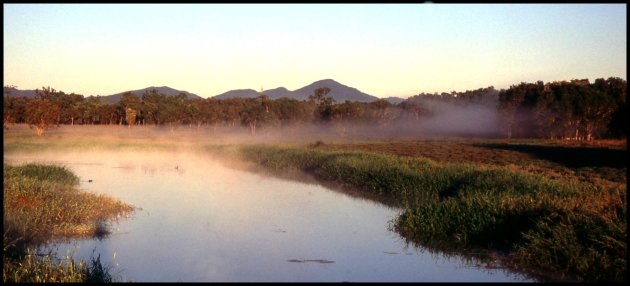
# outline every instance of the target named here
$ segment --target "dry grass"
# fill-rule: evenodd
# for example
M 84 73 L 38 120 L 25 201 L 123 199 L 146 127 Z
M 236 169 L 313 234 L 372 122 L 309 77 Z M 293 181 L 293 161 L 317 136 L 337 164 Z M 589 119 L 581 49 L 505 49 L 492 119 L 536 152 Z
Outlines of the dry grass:
M 95 280 L 103 282 L 111 281 L 107 272 L 100 263 L 100 258 L 93 259 L 91 265 L 82 261 L 76 263 L 67 257 L 60 262 L 50 254 L 41 257 L 33 252 L 34 248 L 55 239 L 66 238 L 77 236 L 85 237 L 103 235 L 102 222 L 133 210 L 130 206 L 112 198 L 78 191 L 79 178 L 64 167 L 47 165 L 30 164 L 18 166 L 3 165 L 3 208 L 4 212 L 3 221 L 3 282 L 83 282 Z
M 564 180 L 576 180 L 593 183 L 598 185 L 626 183 L 626 175 L 627 167 L 625 163 L 626 153 L 626 140 L 607 140 L 587 142 L 570 141 L 526 140 L 478 139 L 442 139 L 440 140 L 394 140 L 371 142 L 322 144 L 319 148 L 326 150 L 356 150 L 407 157 L 426 158 L 439 162 L 448 163 L 463 163 L 494 167 L 505 167 L 515 170 L 523 171 L 544 176 L 551 179 Z M 568 160 L 593 160 L 582 155 L 586 152 L 591 151 L 590 157 L 597 157 L 599 153 L 606 153 L 611 161 L 608 165 L 604 162 L 598 162 L 598 166 L 591 166 L 587 164 L 570 164 Z M 566 158 L 559 157 L 551 158 L 544 156 L 545 148 L 555 148 L 559 150 L 565 149 L 571 151 L 564 154 Z M 540 147 L 527 149 L 525 146 Z
M 317 142 L 283 136 L 266 136 L 252 137 L 245 134 L 183 128 L 175 131 L 107 126 L 90 128 L 61 128 L 50 132 L 43 138 L 38 138 L 28 129 L 5 132 L 4 151 L 80 148 L 203 148 L 224 153 L 257 163 L 278 173 L 294 170 L 311 172 L 321 179 L 354 186 L 366 192 L 394 197 L 405 209 L 396 222 L 396 230 L 413 241 L 428 245 L 436 241 L 447 242 L 463 247 L 479 247 L 508 252 L 515 266 L 548 271 L 545 275 L 564 281 L 572 279 L 584 281 L 625 281 L 626 259 L 626 140 L 609 140 L 588 142 L 570 141 L 480 139 L 412 139 L 366 140 L 359 138 L 313 136 Z M 251 146 L 261 142 L 271 143 L 275 146 Z

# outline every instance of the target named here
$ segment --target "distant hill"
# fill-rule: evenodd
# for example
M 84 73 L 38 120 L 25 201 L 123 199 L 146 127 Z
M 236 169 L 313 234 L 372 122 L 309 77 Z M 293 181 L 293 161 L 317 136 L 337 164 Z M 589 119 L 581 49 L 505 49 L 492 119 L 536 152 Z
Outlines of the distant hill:
M 388 97 L 383 99 L 394 105 L 398 104 L 404 101 L 405 100 L 404 98 L 396 97 Z
M 260 96 L 260 93 L 255 90 L 251 89 L 239 89 L 237 90 L 231 90 L 229 91 L 213 97 L 213 98 L 217 99 L 221 99 L 238 98 L 238 97 L 243 98 L 254 98 Z
M 236 90 L 232 90 L 213 97 L 215 99 L 243 98 L 254 98 L 260 96 L 260 92 L 252 89 L 238 89 Z M 263 94 L 269 97 L 269 99 L 276 99 L 284 97 L 293 98 L 293 92 L 290 91 L 283 87 L 272 89 L 263 91 Z
M 375 96 L 369 95 L 360 91 L 355 88 L 349 87 L 339 83 L 331 79 L 326 79 L 318 81 L 296 90 L 294 92 L 296 99 L 303 100 L 308 99 L 308 96 L 314 93 L 314 91 L 318 88 L 326 87 L 330 88 L 330 93 L 327 95 L 331 97 L 338 103 L 342 103 L 347 100 L 361 102 L 371 102 L 379 99 Z
M 330 90 L 328 96 L 332 97 L 337 103 L 342 103 L 347 100 L 361 102 L 371 102 L 379 99 L 375 96 L 369 95 L 360 91 L 355 88 L 349 87 L 339 83 L 331 79 L 324 79 L 311 84 L 296 90 L 290 91 L 283 87 L 263 91 L 263 94 L 267 95 L 270 99 L 275 99 L 285 97 L 300 100 L 308 100 L 308 96 L 314 93 L 317 88 L 328 87 Z M 243 89 L 239 90 L 232 90 L 216 96 L 212 98 L 222 99 L 238 97 L 247 98 L 257 97 L 261 94 L 252 89 Z
M 263 91 L 263 94 L 267 95 L 270 99 L 276 99 L 284 97 L 289 98 L 293 98 L 293 92 L 283 87 L 279 87 L 277 88 Z
M 22 97 L 33 98 L 37 96 L 36 91 L 34 90 L 21 90 L 14 88 L 7 88 L 3 89 L 3 96 L 6 95 L 14 97 Z
M 159 93 L 168 96 L 176 96 L 181 93 L 185 93 L 188 99 L 203 98 L 195 94 L 175 89 L 166 86 L 156 87 L 152 86 L 146 88 L 135 90 L 127 91 L 111 95 L 101 97 L 105 102 L 110 103 L 114 103 L 118 102 L 123 94 L 127 92 L 130 92 L 140 97 L 144 94 L 145 91 L 150 91 L 154 89 Z
M 330 88 L 328 95 L 332 97 L 337 103 L 342 103 L 347 100 L 361 102 L 370 102 L 380 99 L 376 97 L 362 92 L 355 88 L 344 85 L 331 79 L 324 79 L 313 83 L 293 91 L 288 90 L 284 87 L 279 87 L 274 89 L 264 90 L 263 94 L 267 95 L 271 100 L 285 97 L 300 100 L 308 100 L 308 96 L 314 93 L 317 88 L 326 87 Z M 181 93 L 185 93 L 189 99 L 198 98 L 203 98 L 195 94 L 175 89 L 166 86 L 156 87 L 152 86 L 146 88 L 122 92 L 111 95 L 101 96 L 102 101 L 110 104 L 118 102 L 124 93 L 129 92 L 141 97 L 144 92 L 154 89 L 159 93 L 169 96 L 175 96 Z M 260 96 L 260 92 L 253 89 L 238 89 L 232 90 L 212 97 L 216 99 L 241 98 L 254 98 Z M 12 89 L 5 89 L 5 95 L 8 90 L 10 96 L 17 96 L 36 97 L 35 90 L 22 90 L 11 88 Z M 384 98 L 393 104 L 396 104 L 405 100 L 397 97 Z

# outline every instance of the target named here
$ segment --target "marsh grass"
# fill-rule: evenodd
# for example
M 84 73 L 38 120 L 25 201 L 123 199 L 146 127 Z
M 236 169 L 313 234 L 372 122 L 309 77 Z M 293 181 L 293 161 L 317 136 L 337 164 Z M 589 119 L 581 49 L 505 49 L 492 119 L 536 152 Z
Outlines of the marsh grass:
M 354 143 L 330 143 L 318 145 L 319 149 L 331 151 L 359 151 L 413 158 L 427 158 L 440 163 L 472 164 L 478 166 L 504 167 L 560 180 L 575 179 L 589 183 L 600 184 L 621 183 L 625 185 L 627 169 L 625 162 L 626 154 L 626 145 L 625 140 L 616 140 L 585 142 L 558 140 L 519 140 L 485 139 L 443 139 L 439 140 L 402 140 L 380 141 L 362 141 Z M 589 161 L 596 163 L 588 165 Z
M 619 158 L 626 158 L 626 143 L 621 141 L 570 142 L 566 141 L 477 139 L 395 140 L 329 140 L 300 145 L 280 144 L 277 138 L 272 145 L 254 145 L 256 138 L 250 137 L 233 142 L 219 138 L 181 136 L 158 142 L 154 135 L 137 128 L 135 132 L 114 127 L 96 130 L 84 137 L 82 131 L 64 133 L 64 128 L 47 133 L 43 139 L 19 130 L 5 136 L 4 151 L 135 148 L 139 149 L 196 147 L 227 158 L 253 163 L 280 176 L 296 172 L 307 172 L 322 181 L 348 186 L 379 199 L 387 199 L 402 208 L 400 216 L 391 222 L 391 227 L 411 242 L 446 253 L 483 249 L 490 253 L 501 253 L 503 262 L 513 268 L 538 275 L 542 280 L 626 282 L 627 167 Z M 594 165 L 579 161 L 580 154 L 587 154 Z M 35 184 L 35 178 L 24 177 L 24 184 Z M 19 201 L 26 205 L 38 205 L 39 201 Z M 599 160 L 598 153 L 616 160 Z M 102 136 L 103 131 L 118 135 L 112 137 Z M 25 221 L 27 227 L 38 223 Z
M 37 254 L 30 247 L 21 258 L 14 258 L 5 256 L 3 259 L 3 283 L 29 283 L 68 282 L 83 283 L 81 282 L 96 283 L 109 283 L 113 281 L 109 266 L 102 265 L 100 259 L 100 254 L 97 258 L 92 257 L 88 262 L 82 260 L 78 262 L 67 256 L 57 259 L 55 255 L 51 253 L 43 255 Z
M 121 202 L 104 196 L 78 191 L 79 178 L 65 167 L 34 164 L 12 166 L 5 163 L 3 167 L 4 190 L 3 195 L 4 219 L 3 278 L 5 282 L 50 282 L 83 281 L 98 274 L 103 268 L 99 261 L 93 261 L 91 265 L 83 262 L 76 263 L 72 260 L 59 263 L 50 255 L 40 257 L 31 252 L 33 248 L 57 238 L 94 236 L 103 231 L 98 225 L 105 219 L 112 219 L 122 214 L 133 211 L 132 207 Z
M 45 138 L 27 137 L 13 137 L 5 138 L 4 147 L 4 152 L 12 152 L 16 151 L 27 152 L 37 152 L 49 150 L 121 150 L 144 151 L 165 151 L 174 150 L 178 147 L 176 142 L 157 142 L 146 139 L 133 139 L 119 140 L 115 138 L 71 137 L 73 136 L 67 136 L 55 138 Z
M 242 160 L 252 161 L 278 174 L 298 170 L 313 174 L 319 179 L 351 185 L 364 191 L 395 199 L 404 211 L 393 221 L 392 228 L 409 240 L 430 247 L 447 251 L 470 249 L 482 249 L 506 254 L 505 261 L 511 267 L 539 275 L 543 280 L 575 281 L 625 281 L 626 262 L 626 188 L 618 184 L 600 186 L 577 180 L 558 180 L 532 173 L 503 167 L 462 163 L 441 163 L 421 157 L 412 158 L 360 151 L 332 151 L 319 148 L 328 144 L 315 144 L 305 147 L 286 147 L 266 145 L 252 145 L 223 147 L 223 151 Z

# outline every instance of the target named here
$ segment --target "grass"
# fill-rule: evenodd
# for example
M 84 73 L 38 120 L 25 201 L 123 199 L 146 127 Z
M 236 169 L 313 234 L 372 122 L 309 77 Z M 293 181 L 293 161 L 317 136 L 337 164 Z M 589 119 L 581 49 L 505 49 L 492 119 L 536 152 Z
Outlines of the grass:
M 35 136 L 31 130 L 26 126 L 22 125 L 17 125 L 8 130 L 5 130 L 3 147 L 5 153 L 17 151 L 26 152 L 37 152 L 49 150 L 60 151 L 81 149 L 108 150 L 166 150 L 175 150 L 178 146 L 176 135 L 172 135 L 168 132 L 156 132 L 154 128 L 148 127 L 136 127 L 130 128 L 123 126 L 65 126 L 47 131 L 42 137 Z
M 71 148 L 154 148 L 204 147 L 208 151 L 255 164 L 279 176 L 295 172 L 305 172 L 313 175 L 323 182 L 335 183 L 401 207 L 400 216 L 392 221 L 392 228 L 411 242 L 450 253 L 454 250 L 463 253 L 481 249 L 491 253 L 502 253 L 503 264 L 532 274 L 544 281 L 592 281 L 615 282 L 626 281 L 627 176 L 626 143 L 619 140 L 586 142 L 568 141 L 479 139 L 385 140 L 335 139 L 335 143 L 316 142 L 311 144 L 294 141 L 290 144 L 273 141 L 271 145 L 252 145 L 260 141 L 248 137 L 237 140 L 240 145 L 233 145 L 229 139 L 179 136 L 160 143 L 158 135 L 127 133 L 122 128 L 97 129 L 90 137 L 81 137 L 82 131 L 77 133 L 55 130 L 40 138 L 14 130 L 5 135 L 5 151 L 42 150 L 67 150 Z M 109 136 L 101 135 L 103 129 L 110 131 Z
M 487 164 L 479 164 L 439 162 L 421 157 L 397 156 L 365 151 L 342 151 L 323 148 L 326 144 L 316 143 L 303 147 L 286 147 L 266 145 L 249 145 L 238 147 L 207 147 L 218 152 L 226 152 L 243 160 L 254 162 L 278 174 L 298 170 L 308 172 L 323 180 L 337 182 L 394 200 L 404 210 L 393 223 L 393 229 L 409 240 L 429 247 L 446 250 L 484 249 L 505 254 L 505 262 L 513 268 L 525 270 L 546 280 L 571 281 L 626 281 L 626 187 L 613 181 L 604 186 L 577 179 L 558 180 L 527 171 Z
M 48 150 L 55 150 L 59 151 L 68 150 L 86 149 L 105 150 L 132 150 L 136 151 L 147 150 L 153 150 L 162 151 L 175 150 L 177 145 L 173 142 L 153 142 L 142 139 L 129 139 L 121 140 L 114 138 L 78 138 L 61 136 L 53 139 L 49 138 L 26 137 L 24 138 L 13 138 L 5 139 L 4 148 L 4 152 L 22 151 L 25 152 L 36 152 Z
M 57 259 L 51 254 L 41 256 L 28 249 L 27 253 L 20 259 L 18 260 L 7 257 L 3 258 L 3 283 L 38 283 L 61 282 L 69 282 L 108 283 L 113 282 L 109 267 L 103 266 L 100 261 L 100 256 L 93 258 L 88 262 L 82 261 L 77 262 L 71 258 L 65 256 L 61 259 Z
M 442 163 L 465 163 L 483 166 L 504 167 L 520 171 L 541 175 L 551 179 L 568 180 L 577 179 L 585 182 L 602 185 L 605 181 L 626 184 L 626 140 L 616 140 L 596 141 L 589 143 L 576 141 L 556 140 L 519 140 L 487 139 L 436 139 L 434 140 L 401 140 L 371 141 L 350 143 L 320 144 L 317 149 L 336 151 L 346 151 L 351 150 L 413 158 L 427 158 Z
M 119 215 L 132 211 L 132 207 L 121 202 L 104 196 L 78 191 L 79 178 L 64 167 L 47 165 L 31 164 L 16 166 L 4 164 L 3 169 L 4 188 L 3 195 L 4 219 L 3 278 L 4 282 L 53 282 L 87 281 L 101 277 L 100 281 L 107 281 L 106 273 L 98 258 L 92 260 L 91 264 L 81 261 L 77 263 L 70 259 L 59 261 L 50 254 L 42 256 L 33 253 L 33 249 L 37 246 L 58 238 L 79 237 L 95 235 L 101 230 L 99 225 L 102 220 L 115 218 Z

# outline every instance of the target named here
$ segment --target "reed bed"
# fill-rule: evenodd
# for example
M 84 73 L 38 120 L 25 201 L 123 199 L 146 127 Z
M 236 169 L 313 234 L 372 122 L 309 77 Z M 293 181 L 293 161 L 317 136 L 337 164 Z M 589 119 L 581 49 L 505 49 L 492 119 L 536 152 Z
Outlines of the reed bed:
M 481 249 L 491 253 L 503 253 L 503 262 L 510 267 L 531 273 L 545 281 L 587 281 L 626 282 L 627 174 L 625 141 L 584 143 L 559 141 L 479 139 L 460 139 L 365 141 L 341 140 L 333 144 L 320 142 L 306 145 L 276 144 L 272 145 L 238 144 L 208 135 L 200 141 L 177 137 L 179 141 L 156 141 L 149 132 L 143 137 L 123 129 L 112 128 L 110 133 L 117 136 L 99 136 L 99 128 L 92 137 L 81 137 L 83 130 L 50 132 L 46 139 L 16 132 L 4 137 L 4 151 L 85 149 L 90 148 L 149 148 L 202 148 L 225 158 L 250 162 L 278 175 L 296 172 L 307 172 L 322 181 L 344 185 L 401 207 L 401 215 L 392 221 L 392 228 L 409 241 L 449 253 L 454 250 L 463 253 Z M 26 175 L 16 180 L 33 187 L 46 185 L 46 189 L 63 191 L 59 184 L 37 182 L 37 176 Z M 16 196 L 10 199 L 14 204 L 37 205 L 42 202 L 25 200 Z M 38 223 L 27 221 L 16 223 L 14 233 L 23 225 L 27 228 Z M 63 208 L 51 208 L 50 214 L 60 215 Z M 7 171 L 5 165 L 5 204 L 7 199 Z M 40 219 L 50 224 L 54 218 Z M 47 230 L 46 237 L 57 231 Z M 7 219 L 5 206 L 5 228 Z
M 337 182 L 388 198 L 393 198 L 402 209 L 401 215 L 392 222 L 393 229 L 409 240 L 430 247 L 447 251 L 473 249 L 483 249 L 497 253 L 504 253 L 504 263 L 510 267 L 528 272 L 544 280 L 559 281 L 626 281 L 626 188 L 619 183 L 600 186 L 577 180 L 559 180 L 511 168 L 463 163 L 444 163 L 421 157 L 406 157 L 360 151 L 343 151 L 323 150 L 316 143 L 306 147 L 295 147 L 264 145 L 249 145 L 225 147 L 211 146 L 207 149 L 261 165 L 279 174 L 297 170 L 311 173 L 321 180 Z
M 88 281 L 100 276 L 106 281 L 105 272 L 99 260 L 92 260 L 91 264 L 81 261 L 76 263 L 69 258 L 58 260 L 50 254 L 41 256 L 33 252 L 36 247 L 54 239 L 94 235 L 102 231 L 101 226 L 103 220 L 116 218 L 134 210 L 131 206 L 105 196 L 78 191 L 79 178 L 66 168 L 61 166 L 30 164 L 15 166 L 3 164 L 4 189 L 3 194 L 4 217 L 3 222 L 4 232 L 3 282 L 55 282 Z

